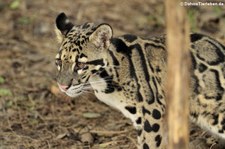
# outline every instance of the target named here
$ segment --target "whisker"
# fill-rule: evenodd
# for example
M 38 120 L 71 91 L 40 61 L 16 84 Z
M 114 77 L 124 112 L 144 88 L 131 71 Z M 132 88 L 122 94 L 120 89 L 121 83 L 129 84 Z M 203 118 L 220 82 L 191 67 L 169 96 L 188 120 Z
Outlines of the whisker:
M 92 90 L 94 89 L 90 86 L 91 87 L 86 87 L 82 89 L 84 90 Z
M 91 81 L 87 83 L 83 84 L 86 85 L 90 85 L 90 83 L 96 83 L 101 82 L 104 83 L 102 82 L 112 81 L 112 79 L 110 78 L 105 78 L 107 79 L 103 78 L 103 80 Z
M 111 65 L 107 66 L 107 67 L 120 68 L 121 68 L 121 66 Z
M 102 83 L 95 83 L 98 85 L 107 85 L 107 87 L 118 87 L 120 85 L 113 83 L 106 83 L 108 84 Z
M 83 90 L 82 91 L 83 93 L 92 94 L 94 95 L 94 92 Z
M 93 81 L 89 83 L 91 84 L 96 83 L 105 83 L 107 81 L 101 80 L 97 81 Z M 108 81 L 109 81 L 109 80 L 108 79 Z

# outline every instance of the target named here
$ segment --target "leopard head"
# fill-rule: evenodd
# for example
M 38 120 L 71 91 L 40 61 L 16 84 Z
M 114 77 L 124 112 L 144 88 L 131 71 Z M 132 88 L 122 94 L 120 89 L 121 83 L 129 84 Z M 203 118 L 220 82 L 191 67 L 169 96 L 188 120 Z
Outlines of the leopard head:
M 85 91 L 85 89 L 90 88 L 90 79 L 97 77 L 99 73 L 107 66 L 107 51 L 110 45 L 110 41 L 112 37 L 112 28 L 107 24 L 94 25 L 93 23 L 86 23 L 82 25 L 73 25 L 68 18 L 64 13 L 60 13 L 56 19 L 56 33 L 60 43 L 61 44 L 57 54 L 55 62 L 58 69 L 57 81 L 58 85 L 62 92 L 64 92 L 71 97 L 75 97 L 79 95 Z

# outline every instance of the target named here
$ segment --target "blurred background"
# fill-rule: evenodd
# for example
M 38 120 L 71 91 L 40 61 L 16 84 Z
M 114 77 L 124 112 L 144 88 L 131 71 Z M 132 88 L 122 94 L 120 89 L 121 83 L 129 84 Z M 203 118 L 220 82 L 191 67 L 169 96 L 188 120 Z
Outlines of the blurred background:
M 0 0 L 0 149 L 17 148 L 21 149 L 46 148 L 71 148 L 78 149 L 87 146 L 91 146 L 96 149 L 103 148 L 122 149 L 134 149 L 136 142 L 136 133 L 133 129 L 131 122 L 125 118 L 118 112 L 97 101 L 92 93 L 77 99 L 72 99 L 61 94 L 58 89 L 55 82 L 56 70 L 54 63 L 54 58 L 59 46 L 55 37 L 54 29 L 56 16 L 61 12 L 65 12 L 74 24 L 81 24 L 86 22 L 107 23 L 113 27 L 115 37 L 127 33 L 135 34 L 140 36 L 147 37 L 163 34 L 165 31 L 165 12 L 163 0 L 119 0 L 115 1 L 109 0 L 40 0 L 36 1 L 32 0 Z M 192 32 L 199 32 L 210 36 L 225 44 L 225 1 L 223 6 L 217 6 L 183 7 L 187 10 L 187 14 Z M 207 134 L 199 131 L 195 126 L 191 130 L 192 140 L 199 136 L 204 138 Z

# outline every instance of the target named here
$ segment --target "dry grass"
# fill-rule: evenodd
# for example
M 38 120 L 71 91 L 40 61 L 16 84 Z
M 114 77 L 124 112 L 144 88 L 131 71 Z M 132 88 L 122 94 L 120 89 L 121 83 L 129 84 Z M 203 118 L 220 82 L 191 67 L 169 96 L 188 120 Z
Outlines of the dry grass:
M 130 0 L 120 1 L 96 0 L 91 1 L 81 0 L 70 0 L 64 1 L 56 0 L 52 1 L 42 0 L 37 1 L 21 0 L 0 0 L 0 10 L 1 14 L 0 29 L 0 132 L 0 149 L 12 149 L 17 148 L 26 149 L 41 148 L 45 149 L 60 148 L 83 148 L 85 144 L 81 139 L 84 133 L 83 130 L 87 129 L 87 136 L 95 138 L 91 148 L 110 148 L 114 149 L 127 148 L 131 149 L 136 147 L 136 134 L 132 127 L 131 122 L 122 116 L 122 114 L 110 108 L 96 100 L 93 94 L 89 94 L 78 99 L 72 99 L 58 93 L 54 79 L 56 74 L 56 69 L 54 65 L 54 58 L 58 48 L 55 38 L 54 31 L 54 20 L 58 13 L 62 11 L 66 12 L 71 18 L 77 24 L 89 21 L 94 22 L 108 22 L 114 29 L 114 34 L 119 35 L 126 33 L 131 33 L 147 37 L 163 33 L 165 25 L 164 16 L 164 9 L 161 1 L 149 0 Z M 220 19 L 220 22 L 214 22 L 213 26 L 215 30 L 212 35 L 224 42 L 224 37 L 225 33 L 224 28 L 224 18 L 223 11 L 214 13 L 214 9 L 204 8 L 198 8 L 199 14 L 213 13 L 215 17 Z M 194 17 L 200 18 L 201 23 L 196 26 L 197 30 L 208 34 L 206 25 L 202 28 L 201 24 L 206 24 L 210 20 L 210 16 L 204 23 L 197 13 Z M 86 118 L 84 113 L 92 113 L 99 116 L 92 118 Z M 209 30 L 212 31 L 212 26 Z

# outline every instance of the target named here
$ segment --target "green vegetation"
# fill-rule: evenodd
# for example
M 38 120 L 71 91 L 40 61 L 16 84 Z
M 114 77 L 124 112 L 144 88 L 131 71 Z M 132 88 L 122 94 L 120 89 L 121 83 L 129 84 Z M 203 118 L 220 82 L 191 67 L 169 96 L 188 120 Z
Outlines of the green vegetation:
M 9 4 L 9 8 L 13 10 L 18 9 L 20 5 L 20 0 L 14 0 Z
M 190 28 L 192 32 L 196 32 L 198 27 L 197 24 L 197 17 L 198 11 L 195 9 L 188 9 L 187 11 L 187 15 L 189 20 L 190 26 Z
M 2 88 L 0 88 L 0 97 L 8 96 L 12 96 L 12 92 L 8 89 Z

